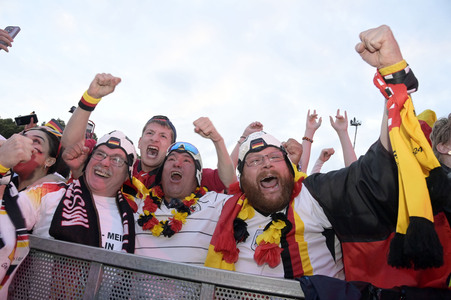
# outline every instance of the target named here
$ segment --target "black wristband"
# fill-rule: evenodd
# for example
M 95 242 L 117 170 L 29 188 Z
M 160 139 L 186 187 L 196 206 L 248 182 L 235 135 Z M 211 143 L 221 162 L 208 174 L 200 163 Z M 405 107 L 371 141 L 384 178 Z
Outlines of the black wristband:
M 409 94 L 417 91 L 419 85 L 418 81 L 413 72 L 409 66 L 406 67 L 406 68 L 402 70 L 392 74 L 387 75 L 383 77 L 387 85 L 390 84 L 403 84 L 407 87 L 407 91 Z
M 84 110 L 89 111 L 90 111 L 90 112 L 94 110 L 95 106 L 89 106 L 85 104 L 81 99 L 78 104 L 79 107 Z

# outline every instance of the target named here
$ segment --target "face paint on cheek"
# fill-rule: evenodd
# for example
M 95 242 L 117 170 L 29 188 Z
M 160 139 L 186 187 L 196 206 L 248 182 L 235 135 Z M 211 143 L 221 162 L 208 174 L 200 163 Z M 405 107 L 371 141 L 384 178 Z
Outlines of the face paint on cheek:
M 31 159 L 29 161 L 17 164 L 13 169 L 13 171 L 17 173 L 19 175 L 24 174 L 28 174 L 32 173 L 35 169 L 39 167 L 39 163 L 35 160 L 34 154 Z

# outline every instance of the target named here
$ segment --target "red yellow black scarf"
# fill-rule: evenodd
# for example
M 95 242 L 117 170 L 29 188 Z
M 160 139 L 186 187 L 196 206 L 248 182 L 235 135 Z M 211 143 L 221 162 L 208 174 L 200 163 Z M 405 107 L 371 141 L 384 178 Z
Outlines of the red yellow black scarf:
M 389 135 L 394 155 L 398 168 L 399 193 L 398 216 L 396 233 L 391 243 L 388 261 L 390 265 L 397 267 L 405 267 L 409 268 L 413 265 L 415 269 L 421 268 L 438 267 L 443 264 L 443 250 L 433 225 L 433 213 L 426 180 L 432 170 L 440 166 L 427 140 L 415 115 L 412 101 L 405 84 L 392 84 L 386 85 L 382 76 L 397 70 L 393 70 L 388 67 L 377 72 L 374 82 L 382 90 L 390 89 L 390 95 L 387 100 Z M 394 67 L 401 67 L 397 63 Z M 406 65 L 405 61 L 401 62 Z
M 246 214 L 247 200 L 245 194 L 241 191 L 237 183 L 231 186 L 231 193 L 236 192 L 234 196 L 228 200 L 224 206 L 213 235 L 204 266 L 235 271 L 234 263 L 238 261 L 239 257 L 239 251 L 235 234 L 236 228 L 233 224 L 241 212 Z M 304 253 L 305 244 L 296 240 L 296 235 L 303 230 L 303 226 L 302 222 L 297 214 L 293 209 L 294 199 L 300 193 L 302 186 L 302 181 L 307 176 L 303 173 L 298 172 L 295 176 L 295 184 L 287 210 L 285 221 L 290 224 L 288 232 L 283 232 L 280 241 L 281 250 L 280 255 L 284 268 L 285 278 L 294 278 L 306 275 L 312 275 L 313 269 L 308 260 L 306 260 Z M 278 221 L 273 218 L 272 224 Z M 257 263 L 259 262 L 254 255 Z

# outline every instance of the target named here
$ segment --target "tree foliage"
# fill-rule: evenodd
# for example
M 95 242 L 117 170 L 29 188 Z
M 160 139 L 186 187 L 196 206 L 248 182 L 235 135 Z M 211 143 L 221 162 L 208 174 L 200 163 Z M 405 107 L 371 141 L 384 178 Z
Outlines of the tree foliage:
M 24 131 L 24 126 L 17 126 L 14 120 L 10 118 L 4 119 L 0 118 L 0 134 L 7 139 L 13 135 L 13 134 L 21 132 L 23 129 Z
M 13 135 L 13 134 L 18 133 L 24 130 L 25 126 L 17 126 L 14 120 L 10 118 L 8 118 L 4 119 L 0 118 L 0 134 L 7 139 Z M 63 120 L 59 118 L 56 119 L 63 127 L 64 128 L 66 124 L 65 124 L 64 120 Z M 41 126 L 43 126 L 49 121 L 41 122 Z

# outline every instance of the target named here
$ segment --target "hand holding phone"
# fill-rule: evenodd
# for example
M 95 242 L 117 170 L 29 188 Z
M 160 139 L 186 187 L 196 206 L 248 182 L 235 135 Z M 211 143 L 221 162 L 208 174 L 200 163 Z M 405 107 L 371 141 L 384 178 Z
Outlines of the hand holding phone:
M 33 118 L 33 122 L 34 124 L 38 122 L 38 119 L 36 114 L 31 114 L 29 115 L 16 117 L 15 120 L 17 126 L 26 125 L 30 124 L 30 123 Z
M 9 52 L 8 47 L 8 46 L 11 47 L 12 46 L 11 42 L 13 42 L 13 40 L 20 31 L 20 27 L 16 26 L 7 26 L 4 30 L 0 30 L 0 50 L 2 49 L 6 51 L 7 52 Z

